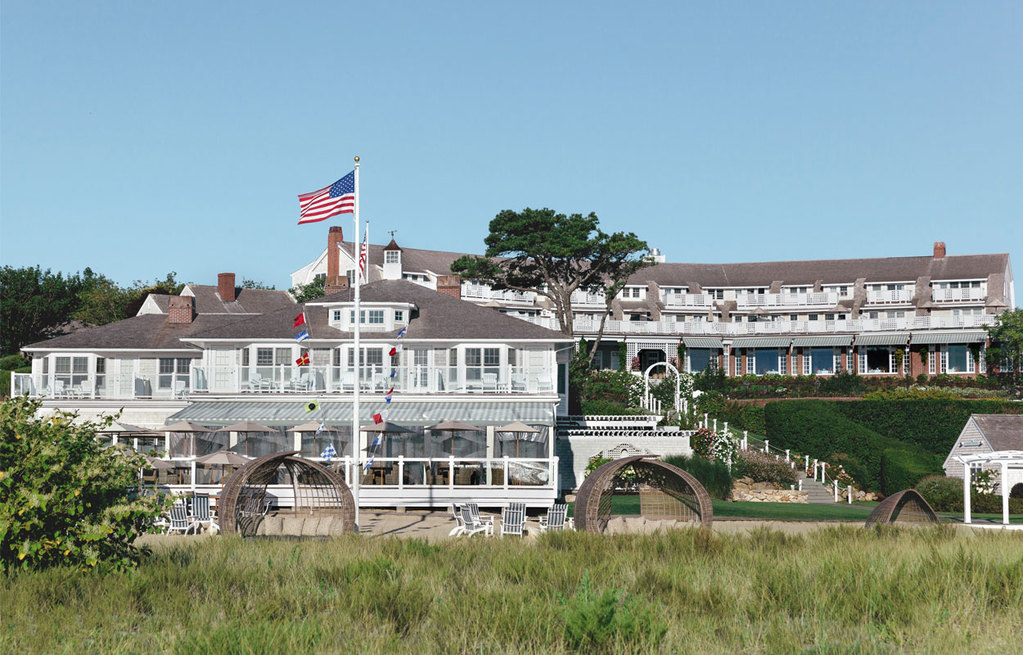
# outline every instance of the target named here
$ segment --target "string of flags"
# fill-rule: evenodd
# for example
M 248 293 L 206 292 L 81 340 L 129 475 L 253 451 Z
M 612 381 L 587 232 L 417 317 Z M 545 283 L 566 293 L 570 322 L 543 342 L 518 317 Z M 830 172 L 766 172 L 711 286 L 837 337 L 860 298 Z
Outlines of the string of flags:
M 390 406 L 392 402 L 395 386 L 393 382 L 397 375 L 398 371 L 398 360 L 393 358 L 390 376 L 392 383 L 390 387 L 384 394 L 385 408 L 379 412 L 373 414 L 372 418 L 375 424 L 379 424 L 388 420 Z M 383 435 L 378 433 L 373 440 L 367 450 L 370 450 L 369 456 L 363 467 L 363 473 L 367 472 L 373 463 L 378 450 L 382 443 Z M 396 335 L 396 339 L 400 342 L 391 347 L 388 353 L 390 357 L 394 358 L 404 350 L 400 341 L 407 334 L 407 326 L 403 326 Z

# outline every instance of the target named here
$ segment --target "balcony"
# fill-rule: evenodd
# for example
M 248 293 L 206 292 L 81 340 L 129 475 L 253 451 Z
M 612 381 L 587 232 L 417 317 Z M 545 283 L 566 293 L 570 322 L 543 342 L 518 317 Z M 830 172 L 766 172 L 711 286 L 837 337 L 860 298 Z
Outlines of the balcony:
M 571 301 L 572 305 L 598 305 L 602 307 L 606 306 L 606 299 L 604 294 L 600 293 L 592 293 L 576 290 L 571 295 Z
M 867 304 L 903 304 L 911 302 L 914 293 L 913 289 L 904 289 L 900 290 L 868 290 L 866 300 Z
M 189 390 L 189 374 L 154 375 L 150 376 L 102 374 L 98 375 L 76 374 L 72 376 L 56 375 L 45 376 L 28 373 L 12 373 L 12 395 L 28 395 L 32 397 L 91 400 L 115 400 L 144 399 L 170 400 L 184 398 Z
M 463 299 L 470 300 L 490 300 L 513 303 L 526 304 L 533 305 L 537 295 L 533 292 L 526 292 L 511 290 L 494 290 L 486 285 L 470 283 L 462 284 L 461 293 Z
M 693 294 L 689 293 L 681 294 L 668 294 L 664 293 L 662 299 L 666 307 L 678 308 L 681 307 L 712 307 L 714 300 L 713 296 L 709 294 Z
M 778 293 L 756 294 L 741 293 L 737 295 L 737 308 L 744 309 L 762 307 L 766 308 L 807 307 L 832 307 L 836 305 L 840 298 L 839 294 L 835 292 L 814 292 L 810 293 Z
M 935 302 L 983 302 L 986 298 L 986 291 L 982 288 L 950 288 L 946 289 L 936 288 L 932 288 L 932 300 Z

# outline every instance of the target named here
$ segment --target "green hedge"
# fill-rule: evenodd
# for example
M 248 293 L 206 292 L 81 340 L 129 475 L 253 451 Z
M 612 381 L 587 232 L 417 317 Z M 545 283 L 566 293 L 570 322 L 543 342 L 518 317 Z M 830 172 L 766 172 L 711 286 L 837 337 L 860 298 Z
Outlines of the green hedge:
M 675 455 L 669 455 L 662 458 L 665 462 L 688 472 L 702 484 L 712 498 L 724 500 L 732 490 L 733 475 L 723 461 L 714 461 L 695 456 Z
M 918 482 L 926 476 L 933 475 L 940 471 L 940 462 L 935 461 L 935 456 L 923 457 L 921 452 L 891 448 L 884 451 L 881 463 L 881 491 L 887 496 L 902 490 L 915 488 Z

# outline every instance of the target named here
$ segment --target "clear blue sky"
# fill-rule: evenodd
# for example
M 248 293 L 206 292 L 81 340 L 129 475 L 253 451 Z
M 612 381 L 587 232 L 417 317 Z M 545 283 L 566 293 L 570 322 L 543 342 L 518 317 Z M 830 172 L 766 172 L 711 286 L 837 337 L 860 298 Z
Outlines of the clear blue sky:
M 327 224 L 352 225 L 350 217 L 297 227 L 297 194 L 323 187 L 351 170 L 353 155 L 362 156 L 362 210 L 380 244 L 392 228 L 403 246 L 477 252 L 497 211 L 528 206 L 597 213 L 605 231 L 631 230 L 675 261 L 706 262 L 927 255 L 935 240 L 947 241 L 949 254 L 1010 251 L 1018 278 L 1023 271 L 1023 2 L 870 2 L 534 3 L 40 2 L 5 0 L 1 7 L 0 261 L 75 272 L 89 266 L 123 283 L 177 271 L 179 280 L 212 283 L 222 270 L 287 288 L 290 274 L 323 249 Z

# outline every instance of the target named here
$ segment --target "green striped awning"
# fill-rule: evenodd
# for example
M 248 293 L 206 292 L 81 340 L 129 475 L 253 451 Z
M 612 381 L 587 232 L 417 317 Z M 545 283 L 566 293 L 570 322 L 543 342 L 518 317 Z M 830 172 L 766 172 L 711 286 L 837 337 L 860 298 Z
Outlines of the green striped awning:
M 683 344 L 688 348 L 696 348 L 703 349 L 707 348 L 712 349 L 718 349 L 722 348 L 722 340 L 718 337 L 682 337 Z
M 351 423 L 352 417 L 352 405 L 350 401 L 319 400 L 319 410 L 306 412 L 306 397 L 291 401 L 246 401 L 242 400 L 212 401 L 195 400 L 187 407 L 168 417 L 166 424 L 184 420 L 211 426 L 226 426 L 244 420 L 254 421 L 272 427 L 290 427 L 312 420 L 323 421 L 329 424 Z M 516 420 L 529 424 L 553 423 L 555 404 L 550 402 L 534 401 L 506 402 L 471 400 L 463 402 L 446 401 L 440 402 L 401 402 L 396 399 L 390 406 L 389 421 L 401 425 L 430 425 L 444 420 L 461 421 L 482 427 L 488 425 L 504 425 Z M 373 415 L 387 407 L 382 400 L 365 399 L 360 402 L 361 421 L 369 423 Z
M 917 345 L 944 344 L 981 343 L 986 342 L 987 333 L 983 332 L 974 331 L 972 332 L 912 332 L 912 344 Z
M 900 332 L 896 333 L 873 333 L 861 334 L 857 336 L 855 342 L 857 346 L 874 346 L 897 345 L 907 345 L 909 338 L 909 333 L 905 332 Z
M 742 337 L 734 339 L 732 346 L 734 348 L 766 348 L 789 347 L 791 341 L 791 337 Z
M 794 337 L 792 345 L 796 347 L 827 347 L 850 346 L 852 342 L 852 335 L 826 335 L 822 336 L 816 336 Z

